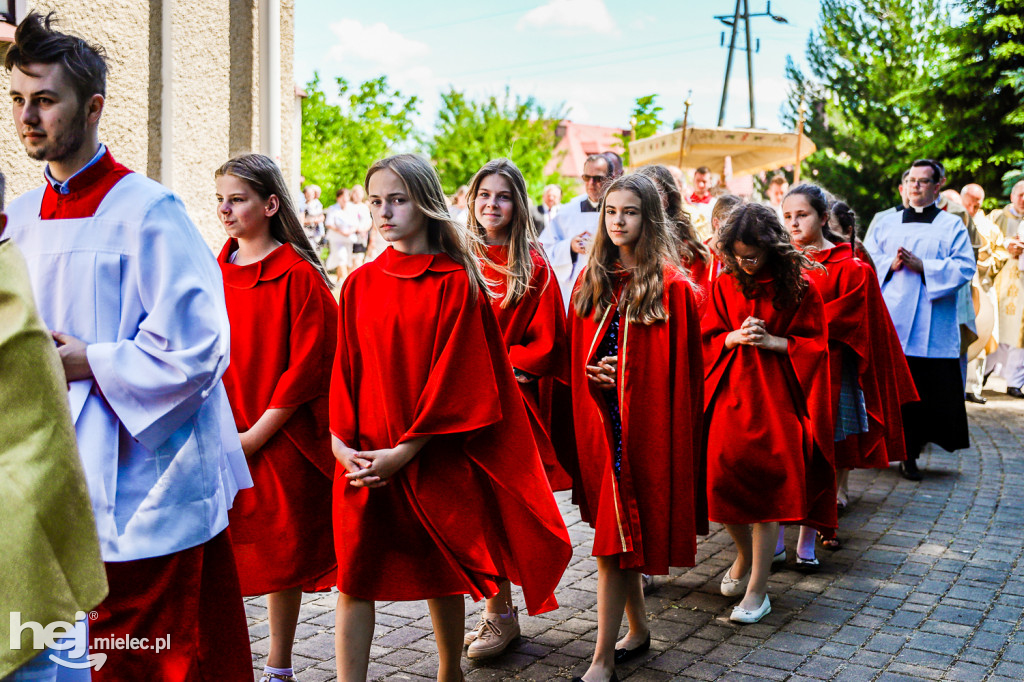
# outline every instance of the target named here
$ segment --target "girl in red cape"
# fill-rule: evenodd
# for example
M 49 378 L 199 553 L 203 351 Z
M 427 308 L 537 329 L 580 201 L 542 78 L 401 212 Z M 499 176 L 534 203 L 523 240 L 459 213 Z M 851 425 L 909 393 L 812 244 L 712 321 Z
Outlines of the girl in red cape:
M 724 265 L 715 250 L 715 244 L 718 232 L 726 221 L 731 211 L 743 203 L 743 198 L 728 193 L 718 197 L 712 212 L 710 221 L 712 234 L 704 243 L 709 249 L 711 256 L 711 262 L 707 269 L 705 283 L 710 296 L 710 287 L 720 274 Z
M 901 410 L 902 405 L 917 400 L 917 393 L 895 330 L 884 303 L 874 269 L 856 256 L 857 244 L 831 230 L 833 219 L 846 224 L 846 234 L 854 234 L 855 215 L 841 201 L 830 205 L 826 193 L 815 185 L 801 184 L 788 192 L 782 203 L 784 220 L 795 244 L 825 269 L 808 271 L 823 298 L 828 327 L 832 409 L 834 425 L 837 501 L 841 509 L 848 503 L 847 486 L 849 470 L 856 468 L 887 468 L 889 463 L 905 460 Z M 823 536 L 823 545 L 837 549 L 838 541 L 833 536 Z
M 711 299 L 702 322 L 705 372 L 705 403 L 709 520 L 724 524 L 737 547 L 737 559 L 722 577 L 721 591 L 724 596 L 743 596 L 729 618 L 740 623 L 756 623 L 771 610 L 766 587 L 780 523 L 797 523 L 821 530 L 835 527 L 836 519 L 828 365 L 827 332 L 822 298 L 802 270 L 817 266 L 794 247 L 772 208 L 746 203 L 735 209 L 717 236 L 717 252 L 726 268 L 712 285 Z
M 336 561 L 330 545 L 332 534 L 330 503 L 335 464 L 327 429 L 330 357 L 336 342 L 337 309 L 324 268 L 309 246 L 278 166 L 267 156 L 247 153 L 229 160 L 215 172 L 219 218 L 229 237 L 218 258 L 224 279 L 227 308 L 231 327 L 231 361 L 223 379 L 255 487 L 239 492 L 229 513 L 230 533 L 243 596 L 267 595 L 271 647 L 261 682 L 293 679 L 291 653 L 303 591 L 324 591 L 335 585 Z
M 475 235 L 450 217 L 440 181 L 429 161 L 408 153 L 375 162 L 366 174 L 372 220 L 390 247 L 349 276 L 341 291 L 338 343 L 330 394 L 330 427 L 335 457 L 340 463 L 334 486 L 335 548 L 339 563 L 336 641 L 338 678 L 346 681 L 365 680 L 375 620 L 374 600 L 428 600 L 440 661 L 438 680 L 453 682 L 463 679 L 460 664 L 464 639 L 465 593 L 476 599 L 495 597 L 504 578 L 521 585 L 531 615 L 557 608 L 553 592 L 572 554 L 568 534 L 548 484 L 501 332 L 487 299 L 489 292 L 476 256 Z
M 536 443 L 552 490 L 571 489 L 571 479 L 562 466 L 552 441 L 554 427 L 566 432 L 565 423 L 552 424 L 552 394 L 557 383 L 566 393 L 568 385 L 568 347 L 560 288 L 538 242 L 531 215 L 525 180 L 514 163 L 504 158 L 490 161 L 479 170 L 469 185 L 467 225 L 480 239 L 480 261 L 484 276 L 494 292 L 491 305 L 500 327 Z M 502 580 L 498 594 L 488 600 L 477 624 L 466 636 L 467 656 L 473 660 L 500 655 L 520 633 L 518 610 L 513 606 L 510 581 Z M 567 410 L 564 419 L 571 419 L 571 411 Z
M 692 286 L 680 266 L 675 244 L 655 183 L 640 174 L 629 174 L 611 183 L 600 206 L 599 224 L 587 265 L 577 281 L 570 310 L 571 376 L 580 477 L 573 491 L 583 519 L 595 529 L 593 552 L 598 564 L 598 632 L 592 664 L 582 679 L 588 682 L 616 681 L 614 666 L 648 651 L 650 644 L 641 574 L 665 575 L 671 566 L 694 566 L 697 534 L 707 532 L 700 436 L 702 427 L 702 364 L 698 311 Z M 616 643 L 624 610 L 630 623 L 628 633 Z
M 683 208 L 682 194 L 667 166 L 654 164 L 640 167 L 636 172 L 652 180 L 658 189 L 665 214 L 676 240 L 676 245 L 682 264 L 688 272 L 698 302 L 698 313 L 702 314 L 707 302 L 708 286 L 713 261 L 710 249 L 697 238 L 694 232 L 689 215 Z

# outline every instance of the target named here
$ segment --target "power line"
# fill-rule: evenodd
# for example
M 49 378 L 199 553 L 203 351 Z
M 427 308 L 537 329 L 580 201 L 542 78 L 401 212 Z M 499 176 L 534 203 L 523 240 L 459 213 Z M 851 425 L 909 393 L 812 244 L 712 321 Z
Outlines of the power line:
M 518 78 L 526 78 L 537 75 L 543 75 L 595 68 L 603 67 L 613 65 L 631 63 L 639 61 L 643 61 L 681 54 L 698 52 L 713 49 L 713 46 L 701 46 L 676 50 L 653 55 L 646 55 L 630 59 L 614 60 L 607 62 L 597 63 L 550 70 L 537 71 L 530 73 L 517 75 Z
M 676 38 L 670 40 L 648 43 L 644 45 L 612 50 L 604 50 L 574 55 L 564 55 L 510 65 L 502 65 L 453 74 L 451 78 L 456 78 L 484 73 L 490 73 L 496 71 L 513 71 L 527 67 L 556 62 L 569 61 L 586 58 L 604 56 L 646 49 L 663 45 L 681 43 L 680 39 Z M 697 38 L 709 37 L 717 34 L 717 32 L 697 35 L 688 37 L 688 41 Z
M 537 5 L 531 4 L 512 9 L 485 15 L 480 15 L 432 25 L 413 29 L 403 32 L 407 35 L 414 34 L 471 23 L 518 13 L 534 8 Z

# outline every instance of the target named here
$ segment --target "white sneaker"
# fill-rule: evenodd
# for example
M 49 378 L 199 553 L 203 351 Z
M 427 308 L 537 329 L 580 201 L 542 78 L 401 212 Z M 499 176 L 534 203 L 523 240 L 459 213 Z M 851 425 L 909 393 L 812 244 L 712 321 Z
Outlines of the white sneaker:
M 520 636 L 520 627 L 518 621 L 518 609 L 514 608 L 511 618 L 504 618 L 497 614 L 485 614 L 483 624 L 476 638 L 468 647 L 467 657 L 473 659 L 480 659 L 493 657 L 503 653 L 508 646 Z
M 748 571 L 745 576 L 739 579 L 735 579 L 731 577 L 731 573 L 732 565 L 723 574 L 721 581 L 720 590 L 722 595 L 728 597 L 734 597 L 744 595 L 752 572 Z
M 483 628 L 485 619 L 485 611 L 481 611 L 480 617 L 474 626 L 473 629 L 466 633 L 464 640 L 464 646 L 469 646 L 472 642 L 476 640 L 479 635 L 480 630 Z
M 740 623 L 749 624 L 757 623 L 765 616 L 771 612 L 770 602 L 767 593 L 761 605 L 757 610 L 751 611 L 744 609 L 737 605 L 733 610 L 730 616 L 731 621 Z

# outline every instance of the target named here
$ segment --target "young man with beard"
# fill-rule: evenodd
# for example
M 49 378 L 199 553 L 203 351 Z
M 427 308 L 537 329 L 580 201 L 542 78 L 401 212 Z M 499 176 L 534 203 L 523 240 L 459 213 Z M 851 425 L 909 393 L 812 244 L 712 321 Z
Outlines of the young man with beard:
M 9 234 L 24 253 L 41 316 L 57 342 L 110 589 L 90 625 L 93 646 L 107 654 L 106 664 L 92 675 L 96 680 L 252 680 L 252 671 L 246 624 L 227 527 L 227 512 L 238 489 L 252 485 L 221 379 L 228 362 L 228 325 L 221 277 L 214 258 L 187 215 L 180 199 L 162 186 L 117 163 L 97 135 L 105 97 L 106 63 L 99 49 L 78 38 L 53 30 L 52 19 L 32 12 L 18 27 L 4 64 L 11 73 L 12 108 L 17 131 L 30 157 L 47 162 L 44 185 L 11 203 Z M 104 648 L 97 638 L 170 638 L 168 650 Z

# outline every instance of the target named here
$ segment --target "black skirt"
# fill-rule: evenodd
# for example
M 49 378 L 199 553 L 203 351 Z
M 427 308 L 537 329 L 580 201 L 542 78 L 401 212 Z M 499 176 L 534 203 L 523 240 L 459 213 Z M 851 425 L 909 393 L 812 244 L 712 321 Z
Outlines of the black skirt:
M 904 432 L 908 459 L 915 459 L 925 444 L 931 442 L 950 452 L 970 447 L 964 393 L 964 388 L 959 358 L 928 358 L 908 356 L 906 359 L 921 401 L 904 405 L 902 409 Z

